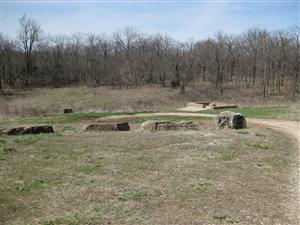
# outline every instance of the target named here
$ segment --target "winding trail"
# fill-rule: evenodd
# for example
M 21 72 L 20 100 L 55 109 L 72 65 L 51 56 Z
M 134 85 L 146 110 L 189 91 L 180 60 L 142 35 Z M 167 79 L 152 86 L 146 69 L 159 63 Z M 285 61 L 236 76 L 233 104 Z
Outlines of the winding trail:
M 251 118 L 247 118 L 247 122 L 250 124 L 253 124 L 257 126 L 263 126 L 271 128 L 276 130 L 281 131 L 290 135 L 294 138 L 297 139 L 298 143 L 300 143 L 300 122 L 294 121 L 281 120 L 271 119 L 263 119 Z M 100 122 L 105 121 L 112 120 L 125 119 L 138 118 L 156 116 L 180 116 L 201 117 L 214 117 L 217 115 L 211 114 L 199 113 L 177 112 L 161 112 L 157 113 L 149 113 L 130 115 L 120 115 L 110 116 L 96 120 Z

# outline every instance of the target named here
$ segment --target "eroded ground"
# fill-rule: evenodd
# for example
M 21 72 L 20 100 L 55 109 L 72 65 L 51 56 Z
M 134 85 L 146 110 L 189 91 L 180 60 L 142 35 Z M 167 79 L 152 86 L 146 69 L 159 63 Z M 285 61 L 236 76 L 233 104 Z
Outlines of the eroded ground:
M 251 128 L 242 130 L 216 130 L 210 122 L 205 121 L 201 131 L 140 132 L 138 123 L 133 125 L 133 130 L 129 132 L 82 133 L 84 124 L 80 123 L 55 125 L 56 134 L 29 135 L 10 137 L 1 135 L 1 196 L 1 221 L 6 224 L 167 224 L 298 224 L 296 210 L 298 201 L 297 196 L 298 181 L 294 171 L 298 170 L 298 154 L 296 141 L 285 135 L 266 128 Z

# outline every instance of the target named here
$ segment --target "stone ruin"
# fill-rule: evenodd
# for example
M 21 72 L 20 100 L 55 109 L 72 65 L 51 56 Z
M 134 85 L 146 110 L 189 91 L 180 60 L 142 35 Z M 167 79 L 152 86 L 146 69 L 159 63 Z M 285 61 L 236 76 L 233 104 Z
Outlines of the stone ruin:
M 225 112 L 222 112 L 216 117 L 215 118 L 216 127 L 219 128 L 223 128 L 227 126 L 229 128 L 235 129 L 239 129 L 246 128 L 247 126 L 246 120 L 244 116 L 240 113 L 238 113 L 227 111 L 223 111 Z
M 172 121 L 156 121 L 150 120 L 143 123 L 142 122 L 141 128 L 142 130 L 147 131 L 161 131 L 178 130 L 182 130 L 186 129 L 187 130 L 199 130 L 201 125 L 199 122 L 187 121 L 182 121 L 178 122 Z
M 129 126 L 128 122 L 124 122 L 122 123 L 106 123 L 92 124 L 88 125 L 85 129 L 85 131 L 92 132 L 110 131 L 128 131 L 130 130 L 130 126 Z
M 199 108 L 200 110 L 207 109 L 217 110 L 218 109 L 234 108 L 238 108 L 238 105 L 225 103 L 217 102 L 208 101 L 206 102 L 191 102 L 187 103 L 187 108 Z
M 64 114 L 73 113 L 73 109 L 71 108 L 65 108 L 64 110 Z
M 25 127 L 20 127 L 5 129 L 0 131 L 0 134 L 15 135 L 32 134 L 49 133 L 54 133 L 54 130 L 52 126 L 34 126 L 30 127 L 27 128 Z

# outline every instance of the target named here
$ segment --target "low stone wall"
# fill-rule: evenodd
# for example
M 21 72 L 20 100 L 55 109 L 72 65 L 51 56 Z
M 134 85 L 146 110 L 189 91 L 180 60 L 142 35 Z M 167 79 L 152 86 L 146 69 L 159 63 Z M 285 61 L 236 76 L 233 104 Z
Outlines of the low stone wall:
M 128 122 L 124 122 L 122 123 L 107 123 L 91 124 L 86 127 L 85 131 L 90 132 L 94 132 L 111 131 L 128 131 L 130 130 L 130 126 L 129 126 Z
M 27 127 L 29 128 L 24 127 L 8 128 L 10 129 L 1 130 L 0 134 L 13 135 L 33 134 L 48 133 L 54 133 L 54 130 L 52 126 L 34 126 L 30 127 Z
M 147 131 L 160 131 L 179 130 L 196 130 L 200 129 L 201 124 L 199 122 L 187 121 L 182 121 L 178 122 L 172 121 L 155 121 L 152 120 L 142 123 L 141 128 L 142 130 Z

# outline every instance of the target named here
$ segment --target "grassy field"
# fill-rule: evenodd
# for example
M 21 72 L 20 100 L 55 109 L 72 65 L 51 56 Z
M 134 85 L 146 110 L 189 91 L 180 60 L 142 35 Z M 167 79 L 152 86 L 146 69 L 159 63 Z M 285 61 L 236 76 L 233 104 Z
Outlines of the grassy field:
M 1 182 L 0 204 L 2 224 L 40 224 L 44 225 L 75 224 L 263 224 L 296 224 L 296 219 L 290 208 L 294 202 L 292 189 L 297 183 L 290 173 L 296 166 L 296 143 L 288 139 L 285 135 L 266 129 L 251 128 L 240 131 L 232 130 L 215 130 L 211 122 L 203 126 L 202 131 L 141 132 L 137 127 L 130 132 L 82 133 L 82 123 L 54 123 L 56 133 L 50 134 L 15 136 L 0 136 Z
M 163 88 L 156 86 L 148 86 L 125 89 L 113 89 L 108 87 L 90 88 L 86 87 L 50 88 L 38 88 L 30 90 L 14 90 L 11 95 L 0 96 L 0 116 L 6 117 L 17 116 L 36 116 L 57 114 L 62 112 L 64 108 L 72 107 L 77 112 L 101 112 L 106 111 L 110 112 L 115 111 L 129 112 L 140 111 L 165 111 L 174 110 L 185 106 L 187 102 L 194 101 L 218 101 L 236 104 L 243 106 L 254 106 L 258 105 L 269 106 L 291 106 L 299 104 L 287 96 L 277 96 L 271 95 L 264 99 L 259 92 L 254 92 L 247 89 L 239 88 L 225 89 L 223 95 L 207 84 L 202 82 L 200 83 L 190 84 L 186 89 L 186 95 L 179 94 L 179 89 Z
M 297 194 L 298 170 L 298 143 L 286 135 L 269 129 L 250 126 L 242 130 L 215 129 L 213 119 L 199 116 L 154 115 L 145 117 L 141 114 L 151 112 L 174 112 L 176 108 L 182 107 L 189 101 L 194 101 L 208 97 L 208 93 L 200 92 L 195 96 L 197 88 L 192 86 L 187 89 L 187 95 L 179 95 L 178 90 L 147 87 L 132 89 L 119 89 L 77 87 L 54 89 L 37 89 L 8 96 L 0 97 L 0 128 L 48 124 L 54 127 L 55 133 L 49 134 L 11 136 L 0 135 L 0 224 L 17 225 L 68 225 L 131 224 L 142 225 L 241 224 L 245 225 L 262 224 L 298 224 L 296 208 L 299 207 Z M 245 107 L 233 110 L 250 117 L 299 120 L 299 106 L 295 104 L 275 107 L 271 100 L 270 105 L 262 107 Z M 147 120 L 198 120 L 202 128 L 198 131 L 144 132 L 140 130 L 141 123 Z M 95 133 L 83 132 L 85 127 L 100 120 L 109 121 L 108 116 L 133 115 L 139 116 L 126 119 L 132 127 L 131 132 L 105 132 Z M 62 114 L 63 107 L 73 107 L 75 114 Z M 226 93 L 224 99 L 229 102 L 232 93 Z M 219 113 L 219 111 L 201 111 L 201 113 Z M 217 101 L 219 96 L 209 95 Z M 244 102 L 242 96 L 239 101 Z

